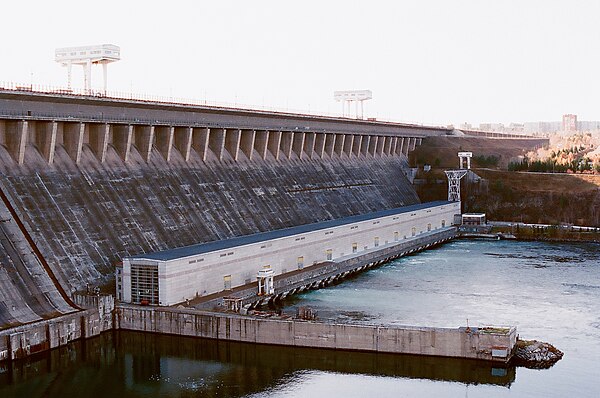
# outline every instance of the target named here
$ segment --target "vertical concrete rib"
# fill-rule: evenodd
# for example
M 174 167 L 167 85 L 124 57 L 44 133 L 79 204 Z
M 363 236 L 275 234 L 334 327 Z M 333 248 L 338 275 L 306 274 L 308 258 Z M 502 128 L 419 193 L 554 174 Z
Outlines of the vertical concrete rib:
M 108 141 L 111 126 L 106 123 L 99 124 L 91 123 L 86 125 L 88 130 L 89 138 L 89 144 L 93 152 L 101 163 L 104 163 L 106 159 L 106 154 L 108 145 Z
M 192 146 L 199 155 L 202 161 L 206 161 L 208 149 L 210 132 L 210 128 L 195 128 L 193 132 L 192 141 Z
M 378 136 L 377 138 L 377 142 L 375 152 L 377 154 L 380 156 L 383 156 L 384 152 L 385 138 L 387 137 L 382 136 Z
M 339 156 L 337 157 L 341 157 L 343 152 L 344 152 L 346 136 L 345 134 L 336 134 L 335 137 L 333 149 L 333 152 Z
M 117 124 L 112 126 L 112 144 L 124 162 L 128 161 L 131 146 L 133 131 L 133 126 L 129 125 L 123 125 Z
M 390 155 L 390 151 L 392 140 L 393 137 L 392 137 L 387 136 L 383 137 L 384 142 L 383 147 L 383 155 L 384 153 L 387 157 L 388 156 Z
M 173 145 L 174 131 L 174 127 L 170 126 L 155 126 L 155 144 L 159 152 L 167 162 L 170 162 L 171 154 Z
M 417 137 L 413 137 L 412 141 L 412 145 L 410 149 L 410 151 L 414 151 L 415 150 L 418 138 Z
M 53 162 L 55 152 L 56 140 L 58 128 L 58 123 L 54 121 L 37 121 L 34 128 L 35 132 L 34 136 L 35 138 L 35 144 L 44 159 L 48 164 L 52 164 Z
M 70 157 L 76 164 L 80 163 L 84 138 L 85 128 L 85 124 L 80 122 L 63 122 L 63 145 L 67 153 Z
M 397 153 L 397 146 L 399 138 L 400 137 L 392 137 L 392 141 L 390 150 L 390 154 L 394 157 Z
M 282 132 L 280 131 L 269 131 L 268 144 L 268 148 L 271 153 L 272 153 L 276 160 L 279 160 L 279 151 L 281 142 L 281 138 Z
M 193 129 L 192 127 L 175 127 L 174 132 L 174 145 L 176 149 L 180 152 L 184 160 L 184 161 L 188 162 L 189 160 L 191 149 Z
M 239 151 L 241 134 L 241 130 L 236 128 L 232 129 L 227 129 L 225 139 L 225 148 L 235 162 L 238 160 Z
M 209 148 L 215 155 L 220 162 L 223 158 L 223 154 L 225 146 L 225 142 L 226 130 L 222 128 L 211 128 L 210 131 L 208 143 Z
M 23 165 L 29 129 L 29 121 L 6 121 L 6 145 L 15 162 Z
M 326 135 L 327 134 L 321 133 L 316 133 L 315 136 L 315 141 L 314 152 L 318 157 L 322 159 L 325 151 Z
M 305 136 L 306 134 L 303 132 L 294 132 L 293 137 L 293 151 L 298 157 L 300 159 L 302 158 L 303 148 L 304 148 Z
M 397 146 L 397 152 L 395 152 L 399 155 L 403 155 L 404 154 L 403 149 L 404 149 L 404 145 L 405 137 L 399 137 L 399 142 Z
M 152 150 L 154 139 L 154 135 L 155 127 L 147 125 L 135 125 L 134 128 L 134 139 L 135 145 L 143 159 L 147 162 L 149 161 Z
M 266 159 L 267 155 L 268 140 L 269 132 L 265 130 L 258 130 L 257 132 L 256 130 L 255 141 L 255 148 L 257 151 L 259 155 L 263 160 Z
M 412 137 L 407 137 L 405 138 L 404 147 L 404 155 L 408 157 L 410 149 Z
M 350 134 L 345 134 L 344 137 L 343 148 L 341 152 L 342 154 L 346 154 L 346 156 L 350 157 L 353 153 L 353 151 L 354 135 Z
M 372 155 L 373 156 L 375 156 L 376 152 L 377 144 L 378 140 L 378 136 L 370 136 L 368 147 L 368 153 Z
M 253 130 L 242 130 L 241 135 L 241 149 L 243 153 L 247 156 L 248 160 L 252 160 L 253 155 L 254 151 L 255 131 Z
M 290 131 L 285 131 L 287 132 L 282 132 L 281 143 L 281 149 L 287 159 L 290 159 L 291 157 L 293 141 L 294 133 Z
M 386 136 L 382 136 L 381 139 L 383 139 L 382 151 L 382 155 L 389 155 L 389 149 L 391 142 L 391 137 Z
M 305 134 L 304 146 L 303 150 L 308 156 L 308 157 L 312 159 L 315 145 L 315 133 L 311 132 Z
M 367 156 L 367 155 L 369 151 L 369 147 L 371 138 L 369 135 L 365 135 L 360 138 L 362 138 L 361 147 L 361 153 L 362 155 Z
M 352 151 L 356 157 L 360 157 L 362 153 L 362 146 L 363 136 L 361 135 L 354 135 L 353 138 L 353 147 Z

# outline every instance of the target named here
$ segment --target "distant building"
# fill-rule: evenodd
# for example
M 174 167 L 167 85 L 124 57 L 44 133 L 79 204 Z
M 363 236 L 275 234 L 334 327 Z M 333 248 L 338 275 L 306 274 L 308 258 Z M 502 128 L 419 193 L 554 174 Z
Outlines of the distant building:
M 486 214 L 484 213 L 463 213 L 462 216 L 462 225 L 473 226 L 487 225 L 486 218 Z
M 524 131 L 524 124 L 522 123 L 510 123 L 508 128 L 507 130 L 508 132 L 517 133 L 523 133 Z
M 562 127 L 562 123 L 557 121 L 558 122 L 550 122 L 541 121 L 537 122 L 528 122 L 524 123 L 524 133 L 551 133 L 555 132 L 560 131 Z
M 562 118 L 562 130 L 566 132 L 575 132 L 578 130 L 577 115 L 573 114 L 564 114 Z
M 481 123 L 479 126 L 479 130 L 483 131 L 494 132 L 500 132 L 505 130 L 504 124 L 500 123 Z
M 578 131 L 596 131 L 600 130 L 600 121 L 577 121 Z

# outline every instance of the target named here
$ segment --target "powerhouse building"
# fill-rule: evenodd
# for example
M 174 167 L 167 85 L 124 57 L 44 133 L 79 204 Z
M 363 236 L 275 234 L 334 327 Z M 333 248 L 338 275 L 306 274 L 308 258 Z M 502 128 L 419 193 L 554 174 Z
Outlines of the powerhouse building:
M 282 274 L 311 265 L 328 261 L 340 261 L 367 251 L 381 249 L 435 230 L 450 228 L 455 214 L 460 214 L 460 202 L 440 201 L 413 205 L 277 230 L 157 252 L 123 258 L 122 267 L 117 267 L 117 299 L 129 303 L 168 306 L 201 296 L 212 294 L 256 281 L 258 272 L 268 268 L 276 275 Z

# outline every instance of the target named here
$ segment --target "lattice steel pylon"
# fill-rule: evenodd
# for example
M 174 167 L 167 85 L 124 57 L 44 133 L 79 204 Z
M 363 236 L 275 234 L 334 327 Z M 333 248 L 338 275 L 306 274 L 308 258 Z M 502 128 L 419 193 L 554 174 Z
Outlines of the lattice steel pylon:
M 448 201 L 455 202 L 461 200 L 460 195 L 460 180 L 467 174 L 468 170 L 462 169 L 458 170 L 446 170 L 445 172 L 447 176 L 448 180 Z

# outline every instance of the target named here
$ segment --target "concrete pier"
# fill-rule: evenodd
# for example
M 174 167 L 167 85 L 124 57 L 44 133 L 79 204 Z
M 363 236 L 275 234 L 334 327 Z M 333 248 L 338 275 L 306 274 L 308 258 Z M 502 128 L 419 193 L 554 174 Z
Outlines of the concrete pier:
M 285 157 L 285 158 L 290 159 L 292 154 L 293 138 L 294 133 L 292 132 L 283 132 L 281 138 L 281 149 Z
M 400 326 L 342 324 L 284 319 L 266 319 L 261 317 L 219 313 L 180 308 L 155 308 L 121 305 L 116 310 L 115 327 L 120 329 L 252 343 L 300 347 L 309 347 L 344 350 L 464 358 L 475 359 L 506 363 L 510 360 L 517 337 L 516 328 L 439 328 Z
M 260 158 L 264 160 L 267 156 L 268 143 L 269 131 L 261 130 L 255 132 L 255 149 L 258 153 Z
M 199 128 L 197 129 L 193 129 L 194 133 L 192 137 L 192 148 L 197 152 L 199 156 L 202 161 L 206 161 L 207 157 L 209 141 L 209 136 L 210 128 Z
M 80 164 L 84 141 L 85 131 L 85 124 L 80 122 L 69 123 L 65 121 L 62 125 L 62 144 L 72 160 L 77 164 Z
M 156 147 L 167 163 L 170 163 L 172 150 L 174 141 L 174 134 L 175 128 L 171 126 L 155 126 L 155 133 Z
M 132 140 L 133 130 L 133 126 L 127 125 L 115 124 L 117 125 L 111 125 L 112 131 L 112 141 L 110 141 L 124 162 L 128 162 L 130 153 Z
M 276 160 L 279 160 L 280 147 L 281 139 L 282 134 L 281 131 L 269 131 L 268 142 L 268 149 Z
M 193 131 L 193 127 L 174 127 L 174 131 L 173 144 L 175 148 L 179 151 L 185 162 L 188 162 L 190 157 L 192 146 Z
M 27 144 L 28 132 L 28 121 L 24 120 L 7 120 L 3 123 L 4 129 L 4 141 L 11 155 L 16 163 L 21 164 L 24 162 L 25 148 Z
M 208 147 L 209 147 L 211 151 L 216 155 L 217 160 L 222 161 L 225 148 L 226 134 L 226 129 L 220 128 L 218 129 L 209 129 Z
M 109 133 L 111 129 L 110 124 L 106 123 L 92 123 L 86 125 L 87 129 L 86 136 L 87 136 L 89 145 L 92 151 L 100 163 L 104 163 L 105 162 L 107 150 L 109 142 Z

